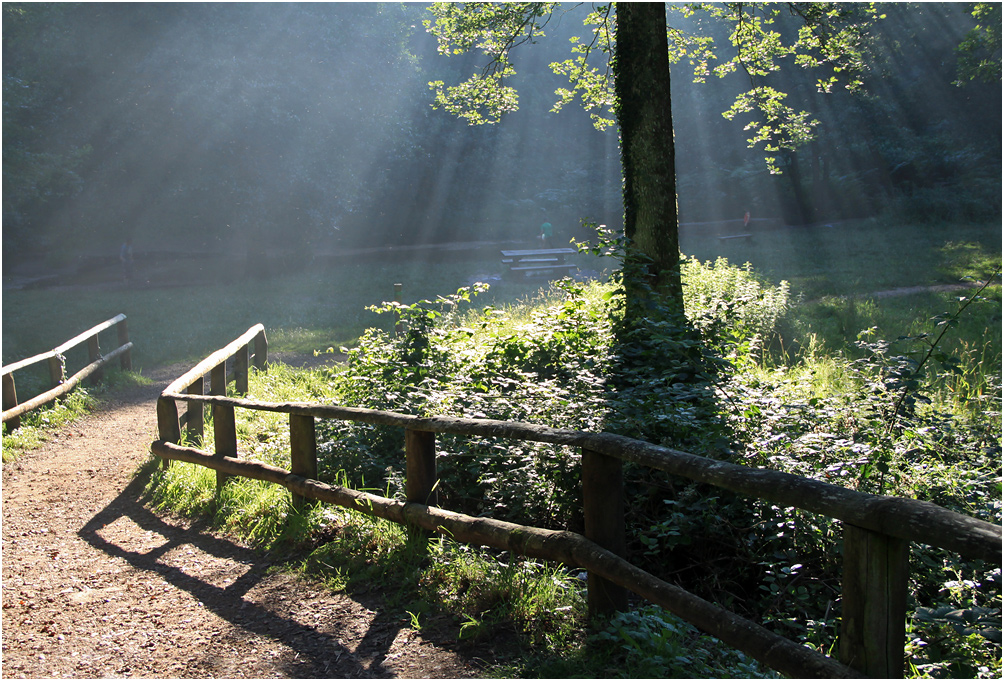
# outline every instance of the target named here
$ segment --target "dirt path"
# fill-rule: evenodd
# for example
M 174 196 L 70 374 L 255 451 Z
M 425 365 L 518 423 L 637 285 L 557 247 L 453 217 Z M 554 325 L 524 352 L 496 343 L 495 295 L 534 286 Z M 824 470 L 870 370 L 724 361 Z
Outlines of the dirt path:
M 145 477 L 133 475 L 149 459 L 148 444 L 156 437 L 155 398 L 174 375 L 165 370 L 150 387 L 134 388 L 112 397 L 95 414 L 60 431 L 40 449 L 2 468 L 2 677 L 7 678 L 71 677 L 246 678 L 422 678 L 479 676 L 476 665 L 439 642 L 431 641 L 382 608 L 378 594 L 350 597 L 288 575 L 270 572 L 270 565 L 262 555 L 213 534 L 191 521 L 157 515 L 140 502 Z

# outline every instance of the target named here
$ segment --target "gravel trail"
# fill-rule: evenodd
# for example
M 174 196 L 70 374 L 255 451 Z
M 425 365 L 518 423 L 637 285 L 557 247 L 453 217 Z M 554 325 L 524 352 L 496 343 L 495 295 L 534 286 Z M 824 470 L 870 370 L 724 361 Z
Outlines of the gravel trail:
M 146 476 L 134 474 L 150 461 L 149 444 L 156 436 L 155 398 L 180 369 L 174 366 L 153 376 L 155 385 L 127 389 L 107 398 L 95 413 L 56 432 L 41 448 L 2 468 L 2 678 L 80 677 L 215 678 L 455 678 L 479 676 L 476 663 L 451 650 L 449 635 L 436 636 L 436 626 L 417 632 L 383 608 L 378 593 L 348 595 L 327 591 L 318 584 L 274 570 L 265 556 L 211 532 L 200 523 L 153 512 L 141 499 Z

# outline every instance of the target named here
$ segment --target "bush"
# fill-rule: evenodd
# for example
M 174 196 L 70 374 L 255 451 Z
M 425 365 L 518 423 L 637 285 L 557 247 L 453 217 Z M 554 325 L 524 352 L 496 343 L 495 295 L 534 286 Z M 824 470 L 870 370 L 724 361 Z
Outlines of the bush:
M 720 347 L 750 347 L 769 332 L 788 304 L 786 287 L 770 288 L 755 278 L 749 268 L 734 268 L 722 259 L 713 265 L 687 262 L 688 313 L 699 325 L 697 331 L 672 321 L 654 321 L 617 340 L 617 290 L 611 284 L 582 284 L 567 280 L 555 284 L 538 303 L 504 310 L 461 311 L 479 288 L 409 306 L 386 304 L 377 311 L 399 315 L 405 330 L 397 337 L 371 328 L 348 353 L 345 367 L 330 374 L 330 392 L 339 404 L 425 416 L 441 414 L 527 422 L 588 431 L 609 430 L 674 443 L 698 444 L 709 431 L 720 435 L 711 385 L 699 376 L 701 362 L 714 371 L 714 353 L 704 351 L 706 339 L 727 337 Z M 474 515 L 490 513 L 495 517 L 549 527 L 574 527 L 579 521 L 579 453 L 571 449 L 535 443 L 441 436 L 438 442 L 441 481 L 439 490 L 449 508 Z M 319 465 L 329 479 L 343 470 L 353 484 L 385 489 L 403 496 L 403 435 L 400 429 L 340 422 L 326 422 L 319 427 Z

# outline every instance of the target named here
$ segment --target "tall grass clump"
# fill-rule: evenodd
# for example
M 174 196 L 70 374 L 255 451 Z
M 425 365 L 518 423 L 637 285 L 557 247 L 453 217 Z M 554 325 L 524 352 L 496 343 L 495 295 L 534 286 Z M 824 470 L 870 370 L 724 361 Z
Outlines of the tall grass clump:
M 212 469 L 184 462 L 172 462 L 168 469 L 157 468 L 152 473 L 146 489 L 147 499 L 159 510 L 168 510 L 176 514 L 193 517 L 211 513 L 215 503 L 216 475 Z
M 169 468 L 154 471 L 147 485 L 147 496 L 155 506 L 188 516 L 211 515 L 216 527 L 255 545 L 268 548 L 289 537 L 291 521 L 295 524 L 293 531 L 305 531 L 304 519 L 290 509 L 290 492 L 282 487 L 259 481 L 240 478 L 228 478 L 222 488 L 217 491 L 216 474 L 211 469 L 184 462 L 172 462 Z M 238 448 L 242 457 L 289 469 L 290 449 L 288 415 L 280 413 L 238 408 L 235 413 Z M 282 401 L 323 399 L 325 384 L 323 375 L 308 371 L 297 371 L 284 364 L 270 364 L 267 373 L 252 369 L 249 379 L 249 398 Z M 200 442 L 188 442 L 186 433 L 184 444 L 212 452 L 214 445 L 211 411 L 206 409 L 204 439 Z
M 515 637 L 518 646 L 549 647 L 560 653 L 576 646 L 584 615 L 582 584 L 571 571 L 498 551 L 483 550 L 455 542 L 445 537 L 429 537 L 385 520 L 337 508 L 315 508 L 310 528 L 311 546 L 306 556 L 292 567 L 296 570 L 320 579 L 335 589 L 351 592 L 378 589 L 390 608 L 396 609 L 412 628 L 420 630 L 432 619 L 448 615 L 456 624 L 457 638 L 482 646 L 493 645 L 493 638 L 502 632 Z

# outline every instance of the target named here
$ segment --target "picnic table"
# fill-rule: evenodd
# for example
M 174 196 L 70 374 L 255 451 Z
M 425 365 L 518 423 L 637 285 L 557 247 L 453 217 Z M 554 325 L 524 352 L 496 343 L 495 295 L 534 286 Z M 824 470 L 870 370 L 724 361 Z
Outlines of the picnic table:
M 513 250 L 501 250 L 502 263 L 508 266 L 510 273 L 521 273 L 525 276 L 541 274 L 549 274 L 556 271 L 561 271 L 566 274 L 578 269 L 577 265 L 565 262 L 566 256 L 577 253 L 577 249 L 567 248 L 537 249 Z

